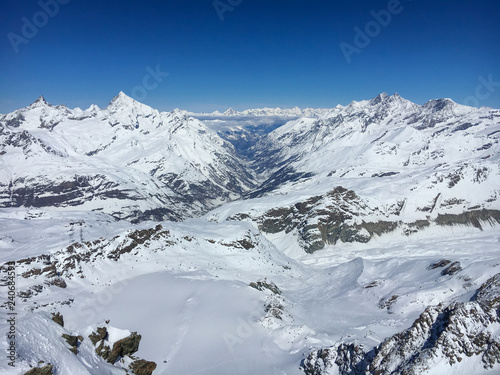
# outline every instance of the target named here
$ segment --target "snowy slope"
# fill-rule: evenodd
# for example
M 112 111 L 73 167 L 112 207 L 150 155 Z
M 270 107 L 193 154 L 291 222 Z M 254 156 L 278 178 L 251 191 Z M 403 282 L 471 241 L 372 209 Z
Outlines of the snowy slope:
M 82 347 L 80 356 L 63 350 L 62 329 L 44 322 L 47 313 L 62 313 L 69 334 L 83 336 L 85 345 L 90 331 L 103 326 L 109 318 L 111 326 L 121 330 L 136 331 L 143 337 L 137 355 L 158 364 L 154 374 L 182 373 L 225 374 L 281 373 L 300 374 L 299 366 L 304 358 L 313 361 L 312 351 L 341 343 L 361 345 L 364 353 L 407 328 L 430 306 L 442 309 L 452 303 L 472 300 L 483 283 L 498 273 L 499 239 L 497 231 L 438 234 L 394 245 L 374 244 L 352 244 L 339 251 L 331 248 L 311 255 L 287 256 L 248 223 L 238 222 L 216 224 L 197 219 L 178 224 L 166 222 L 148 229 L 129 230 L 109 239 L 99 239 L 78 243 L 49 254 L 18 260 L 16 264 L 18 297 L 16 304 L 19 326 L 19 350 L 24 354 L 17 362 L 26 369 L 40 359 L 57 367 L 55 374 L 63 374 L 65 366 L 92 367 L 101 360 L 87 347 Z M 498 335 L 494 323 L 472 320 L 468 327 L 491 332 L 494 340 Z M 50 355 L 36 348 L 47 336 L 54 347 Z M 37 337 L 30 330 L 29 322 L 38 322 Z M 498 297 L 498 290 L 492 290 L 487 300 Z M 480 352 L 475 363 L 484 370 Z M 447 343 L 435 350 L 454 350 Z M 106 374 L 108 370 L 101 368 L 92 374 Z

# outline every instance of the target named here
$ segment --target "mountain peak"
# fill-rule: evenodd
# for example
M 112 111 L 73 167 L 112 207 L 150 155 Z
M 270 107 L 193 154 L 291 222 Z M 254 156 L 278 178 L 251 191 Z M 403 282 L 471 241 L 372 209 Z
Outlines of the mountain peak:
M 85 110 L 88 112 L 96 112 L 100 110 L 99 106 L 98 106 L 95 104 L 91 104 L 89 108 Z
M 127 95 L 122 91 L 120 91 L 119 94 L 114 97 L 105 109 L 111 114 L 115 116 L 124 116 L 129 118 L 129 120 L 139 115 L 143 115 L 160 114 L 157 110 L 147 105 L 142 103 Z M 134 127 L 135 125 L 135 120 L 132 120 Z
M 45 99 L 43 95 L 42 95 L 36 99 L 30 106 L 29 104 L 29 108 L 36 108 L 45 106 L 49 106 L 50 105 Z
M 376 105 L 382 102 L 388 98 L 389 98 L 389 96 L 386 92 L 382 92 L 382 93 L 378 95 L 374 98 L 370 100 L 370 105 Z
M 114 97 L 109 104 L 106 109 L 110 110 L 112 113 L 125 110 L 130 110 L 136 112 L 150 112 L 154 110 L 147 105 L 140 102 L 127 95 L 122 91 L 120 91 L 119 94 Z
M 237 114 L 237 110 L 236 112 L 233 108 L 230 108 L 223 113 L 225 115 L 235 115 Z
M 189 116 L 189 112 L 188 111 L 177 108 L 176 108 L 170 112 L 173 115 L 180 117 L 187 117 Z
M 137 101 L 127 95 L 122 91 L 120 91 L 111 101 L 108 106 L 109 108 L 110 106 L 117 107 L 128 106 L 132 105 Z
M 451 107 L 456 104 L 454 101 L 448 98 L 445 98 L 441 99 L 434 99 L 430 100 L 424 104 L 424 108 L 431 110 L 433 112 L 437 112 L 442 110 L 447 107 Z

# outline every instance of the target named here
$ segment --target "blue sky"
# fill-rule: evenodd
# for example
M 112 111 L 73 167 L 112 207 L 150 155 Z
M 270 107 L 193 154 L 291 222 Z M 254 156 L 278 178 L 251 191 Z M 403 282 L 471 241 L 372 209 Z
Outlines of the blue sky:
M 500 107 L 500 4 L 499 0 L 451 1 L 401 0 L 382 1 L 248 0 L 218 0 L 216 9 L 213 0 L 138 1 L 116 0 L 45 0 L 37 1 L 3 0 L 0 19 L 0 114 L 30 104 L 42 93 L 50 103 L 85 108 L 94 103 L 104 108 L 120 90 L 160 110 L 179 108 L 195 111 L 206 111 L 263 107 L 328 107 L 374 97 L 380 92 L 395 93 L 420 104 L 434 98 L 448 97 L 460 103 Z M 340 47 L 341 42 L 354 48 L 348 60 Z M 355 28 L 371 35 L 361 41 Z M 372 11 L 389 17 L 377 22 Z

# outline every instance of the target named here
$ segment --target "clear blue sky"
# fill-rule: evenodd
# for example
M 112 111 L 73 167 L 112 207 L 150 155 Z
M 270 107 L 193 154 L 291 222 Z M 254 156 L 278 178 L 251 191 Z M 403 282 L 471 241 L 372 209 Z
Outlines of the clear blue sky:
M 85 108 L 94 103 L 103 108 L 121 90 L 160 110 L 179 108 L 196 111 L 224 110 L 229 107 L 240 109 L 268 106 L 331 107 L 373 97 L 382 92 L 395 93 L 420 104 L 430 99 L 448 97 L 460 103 L 477 101 L 481 105 L 500 108 L 500 83 L 475 91 L 482 81 L 479 77 L 500 82 L 500 0 L 451 1 L 403 0 L 388 24 L 377 29 L 371 11 L 388 10 L 388 1 L 316 0 L 220 0 L 219 4 L 238 4 L 220 18 L 212 0 L 137 1 L 117 0 L 41 0 L 49 4 L 54 1 L 65 2 L 52 17 L 37 1 L 3 0 L 0 18 L 0 114 L 30 104 L 42 93 L 50 103 Z M 355 26 L 364 31 L 369 21 L 372 28 L 369 44 L 351 55 L 349 64 L 340 47 L 340 42 L 355 46 Z M 148 67 L 169 73 L 168 77 L 160 76 L 161 82 L 148 77 Z M 25 25 L 25 20 L 39 25 L 34 31 Z

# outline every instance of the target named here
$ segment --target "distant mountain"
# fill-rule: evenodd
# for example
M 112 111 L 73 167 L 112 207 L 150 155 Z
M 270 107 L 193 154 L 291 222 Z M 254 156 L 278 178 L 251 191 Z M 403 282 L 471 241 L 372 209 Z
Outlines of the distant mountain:
M 241 111 L 237 111 L 231 108 L 223 112 L 217 111 L 209 113 L 194 113 L 190 112 L 189 114 L 195 116 L 211 116 L 215 117 L 226 116 L 230 117 L 233 116 L 271 116 L 294 117 L 318 117 L 330 111 L 329 109 L 325 109 L 319 108 L 318 109 L 308 108 L 303 109 L 296 107 L 290 109 L 274 108 L 266 108 L 249 109 Z
M 178 110 L 162 113 L 131 98 L 120 92 L 104 110 L 94 105 L 86 110 L 70 109 L 63 105 L 53 106 L 40 97 L 31 105 L 0 117 L 0 149 L 2 168 L 0 179 L 0 207 L 56 207 L 66 209 L 98 210 L 119 219 L 137 220 L 152 219 L 166 219 L 177 220 L 197 215 L 226 201 L 235 199 L 254 186 L 253 178 L 240 162 L 231 144 L 225 141 L 199 121 Z

